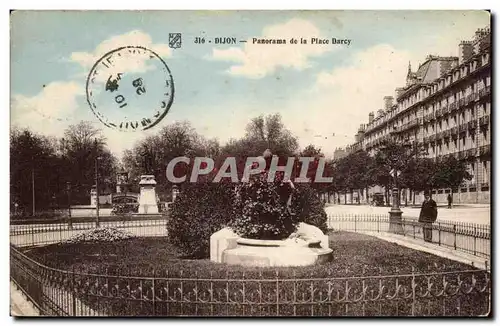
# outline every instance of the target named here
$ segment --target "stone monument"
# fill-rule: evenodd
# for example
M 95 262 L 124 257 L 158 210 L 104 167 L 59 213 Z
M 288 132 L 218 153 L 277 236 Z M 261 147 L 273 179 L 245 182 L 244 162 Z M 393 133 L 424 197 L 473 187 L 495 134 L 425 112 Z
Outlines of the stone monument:
M 154 175 L 142 175 L 139 184 L 140 188 L 139 201 L 138 199 L 139 205 L 139 214 L 159 214 L 158 209 L 157 198 L 155 189 L 156 183 Z
M 287 238 L 280 240 L 250 239 L 241 237 L 229 228 L 225 228 L 217 232 L 213 233 L 210 239 L 210 257 L 211 261 L 233 265 L 268 267 L 299 266 L 303 266 L 326 263 L 333 259 L 333 250 L 329 248 L 328 237 L 317 227 L 302 222 L 297 225 L 296 231 Z M 286 205 L 287 209 L 291 209 L 292 195 L 296 189 L 292 181 L 283 179 L 283 175 L 279 175 L 277 180 L 282 180 L 278 191 L 280 198 L 281 204 Z M 262 156 L 266 161 L 266 173 L 269 168 L 270 158 L 272 158 L 272 154 L 270 150 L 266 150 Z

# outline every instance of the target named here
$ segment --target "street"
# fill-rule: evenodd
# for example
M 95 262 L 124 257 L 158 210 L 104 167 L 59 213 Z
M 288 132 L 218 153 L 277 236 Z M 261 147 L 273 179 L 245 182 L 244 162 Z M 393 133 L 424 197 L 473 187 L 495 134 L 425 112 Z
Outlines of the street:
M 485 224 L 490 224 L 491 219 L 490 215 L 491 213 L 489 205 L 464 205 L 449 209 L 445 207 L 438 206 L 438 220 L 443 220 L 455 222 L 459 222 Z M 379 207 L 364 205 L 331 205 L 324 208 L 329 216 L 334 215 L 338 216 L 359 214 L 366 215 L 377 215 L 388 214 L 390 207 Z M 421 208 L 401 207 L 404 217 L 418 218 Z

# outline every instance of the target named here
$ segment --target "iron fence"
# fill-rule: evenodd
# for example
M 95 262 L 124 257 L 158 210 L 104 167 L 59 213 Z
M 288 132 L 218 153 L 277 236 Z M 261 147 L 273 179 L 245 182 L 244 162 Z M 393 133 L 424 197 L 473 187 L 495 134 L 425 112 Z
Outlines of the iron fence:
M 461 251 L 476 256 L 485 258 L 489 260 L 491 251 L 491 241 L 490 225 L 449 221 L 438 221 L 432 224 L 432 243 L 441 246 L 451 249 Z M 388 233 L 390 224 L 389 216 L 385 215 L 352 215 L 328 216 L 328 225 L 331 229 L 358 232 L 363 232 Z M 416 219 L 407 219 L 403 218 L 401 222 L 402 236 L 422 240 L 423 242 L 423 224 Z
M 297 278 L 289 275 L 281 275 L 278 271 L 265 275 L 260 272 L 258 276 L 232 275 L 228 273 L 223 277 L 211 273 L 183 276 L 183 271 L 150 271 L 149 276 L 129 275 L 117 270 L 112 274 L 108 271 L 67 271 L 48 267 L 28 257 L 18 248 L 11 246 L 11 277 L 20 289 L 27 294 L 43 315 L 71 316 L 438 316 L 472 316 L 487 315 L 490 310 L 490 297 L 491 285 L 489 272 L 477 270 L 455 272 L 419 273 L 412 269 L 411 273 L 392 275 L 363 275 L 356 277 Z
M 10 225 L 10 243 L 19 246 L 28 246 L 47 245 L 64 241 L 77 234 L 83 231 L 95 229 L 96 225 L 95 222 L 85 221 L 87 222 L 67 223 L 37 224 L 19 225 Z M 165 217 L 156 219 L 132 219 L 124 217 L 121 221 L 107 221 L 100 222 L 100 227 L 103 228 L 109 227 L 121 229 L 137 236 L 166 236 L 167 230 L 166 231 L 167 220 Z

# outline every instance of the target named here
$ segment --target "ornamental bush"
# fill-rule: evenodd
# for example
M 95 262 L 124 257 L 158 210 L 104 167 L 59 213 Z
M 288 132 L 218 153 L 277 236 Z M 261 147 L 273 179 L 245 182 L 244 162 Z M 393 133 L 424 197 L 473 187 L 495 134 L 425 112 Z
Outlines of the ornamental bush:
M 271 182 L 267 182 L 267 173 L 263 173 L 252 178 L 250 182 L 242 183 L 237 187 L 233 215 L 230 226 L 237 234 L 243 237 L 252 239 L 275 240 L 285 239 L 295 231 L 298 222 L 297 217 L 287 204 L 288 196 L 287 185 L 283 184 L 279 181 Z
M 217 183 L 202 182 L 200 183 L 187 183 L 183 184 L 178 196 L 172 206 L 170 215 L 167 226 L 168 235 L 170 242 L 178 248 L 184 256 L 192 258 L 204 258 L 209 256 L 210 248 L 210 236 L 215 232 L 227 226 L 231 218 L 234 205 L 234 185 L 225 182 Z
M 322 232 L 326 234 L 328 229 L 327 222 L 327 215 L 324 209 L 324 204 L 321 200 L 317 191 L 308 184 L 295 184 L 296 190 L 292 202 L 292 209 L 297 215 L 299 221 L 318 227 Z

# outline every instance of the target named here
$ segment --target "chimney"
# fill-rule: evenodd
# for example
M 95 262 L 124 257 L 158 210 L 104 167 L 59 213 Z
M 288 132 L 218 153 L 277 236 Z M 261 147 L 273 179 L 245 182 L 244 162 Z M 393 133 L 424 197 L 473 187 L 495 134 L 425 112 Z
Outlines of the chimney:
M 470 59 L 472 57 L 474 53 L 474 49 L 473 42 L 469 41 L 461 41 L 459 45 L 459 64 L 461 64 L 466 61 Z
M 359 141 L 359 134 L 357 134 L 359 133 L 355 134 L 355 143 L 358 143 Z
M 403 88 L 396 88 L 396 96 L 397 98 L 402 97 L 400 96 L 404 93 L 405 89 Z
M 394 97 L 392 96 L 385 96 L 384 99 L 384 107 L 386 111 L 387 111 L 391 109 L 393 105 Z
M 384 110 L 380 109 L 379 111 L 378 109 L 378 116 L 381 117 L 385 115 Z
M 369 115 L 369 119 L 368 121 L 370 125 L 373 121 L 374 119 L 374 112 L 370 112 Z

